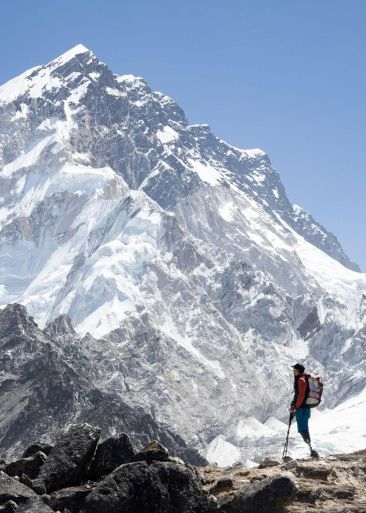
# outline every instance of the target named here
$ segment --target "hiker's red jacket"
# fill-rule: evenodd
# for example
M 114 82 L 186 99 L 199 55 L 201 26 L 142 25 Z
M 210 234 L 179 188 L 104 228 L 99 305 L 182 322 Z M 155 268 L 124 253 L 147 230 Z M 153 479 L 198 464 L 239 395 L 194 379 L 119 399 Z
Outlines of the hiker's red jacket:
M 296 395 L 294 407 L 297 409 L 303 406 L 304 401 L 305 402 L 307 390 L 307 386 L 308 386 L 305 374 L 301 374 L 303 375 L 300 375 L 297 381 L 297 393 Z

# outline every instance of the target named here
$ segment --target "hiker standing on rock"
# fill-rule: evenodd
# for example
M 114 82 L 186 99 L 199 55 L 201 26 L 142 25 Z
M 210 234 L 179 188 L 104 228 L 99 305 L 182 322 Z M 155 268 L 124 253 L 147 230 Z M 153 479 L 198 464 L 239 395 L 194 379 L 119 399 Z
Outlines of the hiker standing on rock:
M 294 397 L 291 403 L 290 410 L 289 408 L 290 413 L 294 415 L 296 419 L 298 431 L 305 442 L 309 445 L 310 451 L 310 456 L 316 458 L 318 457 L 318 453 L 312 449 L 308 423 L 310 418 L 310 408 L 306 403 L 309 393 L 308 374 L 305 373 L 305 367 L 301 364 L 298 363 L 293 366 L 294 382 Z

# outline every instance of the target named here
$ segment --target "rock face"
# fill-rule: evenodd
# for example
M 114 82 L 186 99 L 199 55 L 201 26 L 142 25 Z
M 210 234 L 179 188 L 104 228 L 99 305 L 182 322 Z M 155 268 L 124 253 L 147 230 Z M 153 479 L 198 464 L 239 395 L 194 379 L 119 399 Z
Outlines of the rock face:
M 219 511 L 235 513 L 251 512 L 272 513 L 277 512 L 296 513 L 300 511 L 307 513 L 329 512 L 336 513 L 364 513 L 366 509 L 366 486 L 365 482 L 366 466 L 366 450 L 344 455 L 334 455 L 318 460 L 294 460 L 286 464 L 281 464 L 264 468 L 247 469 L 241 465 L 223 469 L 214 465 L 209 465 L 201 470 L 204 488 L 211 491 L 216 498 Z M 216 485 L 226 479 L 232 482 L 231 486 L 223 489 Z
M 96 378 L 97 372 L 87 359 L 94 342 L 96 351 L 108 350 L 108 342 L 99 343 L 90 338 L 87 347 L 72 331 L 55 338 L 50 338 L 50 334 L 41 331 L 27 314 L 25 308 L 20 305 L 12 305 L 0 311 L 0 347 L 3 351 L 0 356 L 3 375 L 8 376 L 2 383 L 0 390 L 2 400 L 0 402 L 0 445 L 7 461 L 20 456 L 29 440 L 38 440 L 46 435 L 48 442 L 54 439 L 59 430 L 60 423 L 66 420 L 71 423 L 76 419 L 81 422 L 98 423 L 102 429 L 102 435 L 105 439 L 112 432 L 125 432 L 130 435 L 133 442 L 139 450 L 152 438 L 159 440 L 170 450 L 172 454 L 192 463 L 200 465 L 207 463 L 196 451 L 188 447 L 182 438 L 160 425 L 141 408 L 129 406 L 113 393 L 98 387 Z M 42 448 L 53 454 L 52 445 L 39 442 L 28 447 L 23 456 L 32 455 L 36 449 Z M 125 439 L 127 454 L 129 450 L 127 440 L 123 437 L 111 443 L 123 445 Z M 98 465 L 102 465 L 100 460 L 104 457 L 98 453 Z M 65 450 L 74 451 L 72 447 L 67 449 L 67 435 Z M 87 436 L 87 446 L 91 442 Z
M 132 461 L 134 454 L 133 448 L 128 436 L 124 433 L 123 433 L 117 437 L 112 437 L 99 444 L 93 459 L 88 475 L 90 479 L 97 480 L 109 473 L 122 464 Z
M 23 475 L 21 482 L 0 471 L 0 513 L 11 512 L 46 513 L 52 510 L 67 513 L 182 513 L 294 513 L 300 510 L 304 512 L 361 513 L 366 512 L 366 483 L 366 450 L 350 454 L 336 455 L 318 460 L 297 460 L 249 469 L 240 464 L 225 469 L 213 464 L 199 468 L 171 458 L 166 450 L 154 440 L 138 453 L 138 462 L 133 450 L 128 461 L 126 449 L 130 447 L 127 439 L 122 436 L 101 443 L 99 454 L 106 454 L 113 445 L 126 461 L 113 470 L 91 482 L 85 471 L 93 462 L 92 447 L 98 435 L 99 429 L 83 424 L 71 427 L 59 436 L 59 440 L 41 469 L 39 478 L 32 480 Z M 66 469 L 70 470 L 70 479 L 66 478 Z M 45 494 L 45 488 L 54 490 L 49 494 Z M 74 485 L 65 487 L 72 481 Z M 115 454 L 115 462 L 119 456 Z
M 251 416 L 262 423 L 272 416 L 280 419 L 286 415 L 289 393 L 288 368 L 300 357 L 312 371 L 327 375 L 328 408 L 365 389 L 364 357 L 366 310 L 366 278 L 346 256 L 336 238 L 299 207 L 290 204 L 278 174 L 263 150 L 240 150 L 216 137 L 206 125 L 190 125 L 180 107 L 165 95 L 152 91 L 143 79 L 127 75 L 117 76 L 88 49 L 80 45 L 46 65 L 34 68 L 0 88 L 0 305 L 22 303 L 39 326 L 33 325 L 19 309 L 2 313 L 0 371 L 0 444 L 7 450 L 18 441 L 50 435 L 67 421 L 98 423 L 107 437 L 117 432 L 146 433 L 141 446 L 156 438 L 166 447 L 183 446 L 173 433 L 178 433 L 196 449 L 202 450 L 221 433 L 245 455 L 247 443 L 238 434 L 243 421 Z M 171 427 L 167 442 L 152 432 L 163 424 Z M 17 326 L 17 336 L 12 336 L 14 321 Z M 121 406 L 126 425 L 121 426 Z
M 27 448 L 24 452 L 22 456 L 22 458 L 27 458 L 39 452 L 41 452 L 46 455 L 49 455 L 53 447 L 52 445 L 40 442 L 35 442 L 35 443 L 28 447 Z
M 136 454 L 126 434 L 108 439 L 97 445 L 101 429 L 85 424 L 71 426 L 60 434 L 48 457 L 41 467 L 37 478 L 32 480 L 22 474 L 22 484 L 4 473 L 0 474 L 0 507 L 4 512 L 14 507 L 18 511 L 32 511 L 41 513 L 53 510 L 68 511 L 72 513 L 125 511 L 131 513 L 145 511 L 153 512 L 206 513 L 216 510 L 216 504 L 202 488 L 198 473 L 194 468 L 170 459 L 167 450 L 155 441 L 150 442 L 138 455 L 138 462 L 134 461 Z M 92 475 L 97 482 L 101 475 L 106 476 L 98 483 L 87 481 Z M 6 467 L 19 466 L 25 460 L 21 460 Z
M 201 488 L 199 480 L 188 468 L 178 464 L 155 461 L 149 465 L 147 462 L 139 462 L 122 465 L 103 480 L 86 498 L 84 509 L 85 513 L 118 513 L 122 512 L 139 513 L 143 511 L 148 511 L 152 513 L 159 513 L 163 511 L 171 513 L 208 513 L 213 511 L 214 504 Z
M 293 481 L 287 477 L 272 478 L 264 479 L 253 484 L 251 483 L 242 486 L 240 490 L 234 493 L 232 497 L 222 503 L 219 510 L 225 513 L 238 513 L 242 512 L 249 513 L 258 513 L 256 512 L 269 513 L 283 511 L 283 506 L 295 498 L 295 493 L 296 489 Z
M 86 497 L 91 491 L 91 485 L 83 486 L 70 487 L 53 492 L 50 497 L 48 504 L 54 511 L 62 511 L 67 510 L 71 513 L 78 513 L 84 506 L 84 502 Z
M 38 497 L 34 491 L 3 472 L 0 471 L 0 508 L 3 508 L 2 513 L 8 513 L 14 511 L 18 513 L 28 512 L 31 513 L 51 513 L 53 510 L 45 504 L 43 502 L 40 497 Z
M 47 458 L 45 454 L 40 451 L 27 458 L 23 458 L 15 462 L 10 463 L 4 467 L 4 471 L 10 476 L 20 476 L 25 473 L 31 479 L 35 478 L 39 475 L 40 467 L 43 465 Z
M 52 451 L 41 468 L 37 478 L 33 483 L 34 488 L 45 488 L 45 492 L 49 493 L 57 489 L 77 485 L 81 482 L 86 479 L 92 458 L 95 452 L 100 435 L 100 429 L 84 424 L 78 425 L 70 426 L 66 432 L 61 435 Z
M 145 461 L 150 464 L 152 461 L 166 461 L 170 458 L 168 452 L 165 448 L 155 441 L 148 443 L 148 445 L 141 451 L 132 457 L 133 461 Z

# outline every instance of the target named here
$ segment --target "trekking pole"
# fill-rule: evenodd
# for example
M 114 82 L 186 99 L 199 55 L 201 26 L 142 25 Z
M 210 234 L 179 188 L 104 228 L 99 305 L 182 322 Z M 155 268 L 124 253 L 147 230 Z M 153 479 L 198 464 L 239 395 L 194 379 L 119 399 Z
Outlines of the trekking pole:
M 289 437 L 290 429 L 293 417 L 294 417 L 294 413 L 292 412 L 291 412 L 289 417 L 289 421 L 287 434 L 286 438 L 282 455 L 282 460 L 286 460 L 284 459 L 287 458 L 288 445 L 289 441 Z

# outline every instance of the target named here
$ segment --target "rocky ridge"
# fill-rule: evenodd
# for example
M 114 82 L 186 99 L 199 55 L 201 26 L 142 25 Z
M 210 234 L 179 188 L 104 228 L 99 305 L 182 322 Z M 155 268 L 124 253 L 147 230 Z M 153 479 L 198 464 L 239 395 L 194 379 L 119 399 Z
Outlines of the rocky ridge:
M 129 406 L 120 394 L 98 387 L 96 377 L 102 369 L 93 369 L 88 363 L 88 355 L 94 346 L 94 351 L 107 351 L 106 345 L 93 340 L 90 336 L 83 340 L 76 336 L 69 319 L 64 316 L 57 319 L 42 331 L 27 314 L 25 308 L 20 305 L 8 305 L 0 314 L 0 451 L 7 459 L 17 457 L 23 453 L 27 439 L 42 440 L 41 444 L 36 446 L 35 451 L 43 454 L 48 452 L 47 445 L 59 430 L 59 426 L 74 422 L 91 422 L 100 426 L 103 437 L 122 431 L 128 433 L 135 446 L 140 448 L 153 438 L 164 444 L 174 455 L 194 464 L 202 464 L 206 461 L 196 450 L 189 448 L 183 439 L 166 426 L 158 423 L 142 408 Z M 24 465 L 34 464 L 25 460 Z M 32 454 L 24 453 L 25 459 Z
M 35 460 L 37 455 L 43 454 L 33 477 L 25 472 L 24 459 L 7 464 L 2 462 L 0 468 L 0 509 L 1 513 L 24 512 L 45 513 L 53 511 L 61 513 L 218 513 L 293 513 L 297 511 L 339 513 L 364 513 L 366 509 L 366 450 L 346 455 L 335 455 L 319 460 L 295 460 L 285 463 L 267 459 L 258 468 L 248 469 L 239 464 L 224 469 L 213 464 L 197 468 L 169 455 L 168 451 L 156 441 L 152 441 L 142 450 L 136 453 L 125 434 L 110 438 L 99 444 L 100 429 L 86 424 L 73 425 L 58 435 L 55 445 L 50 447 L 49 455 L 37 452 L 27 458 Z M 95 478 L 95 468 L 99 468 L 99 476 Z M 27 453 L 37 449 L 34 445 Z

